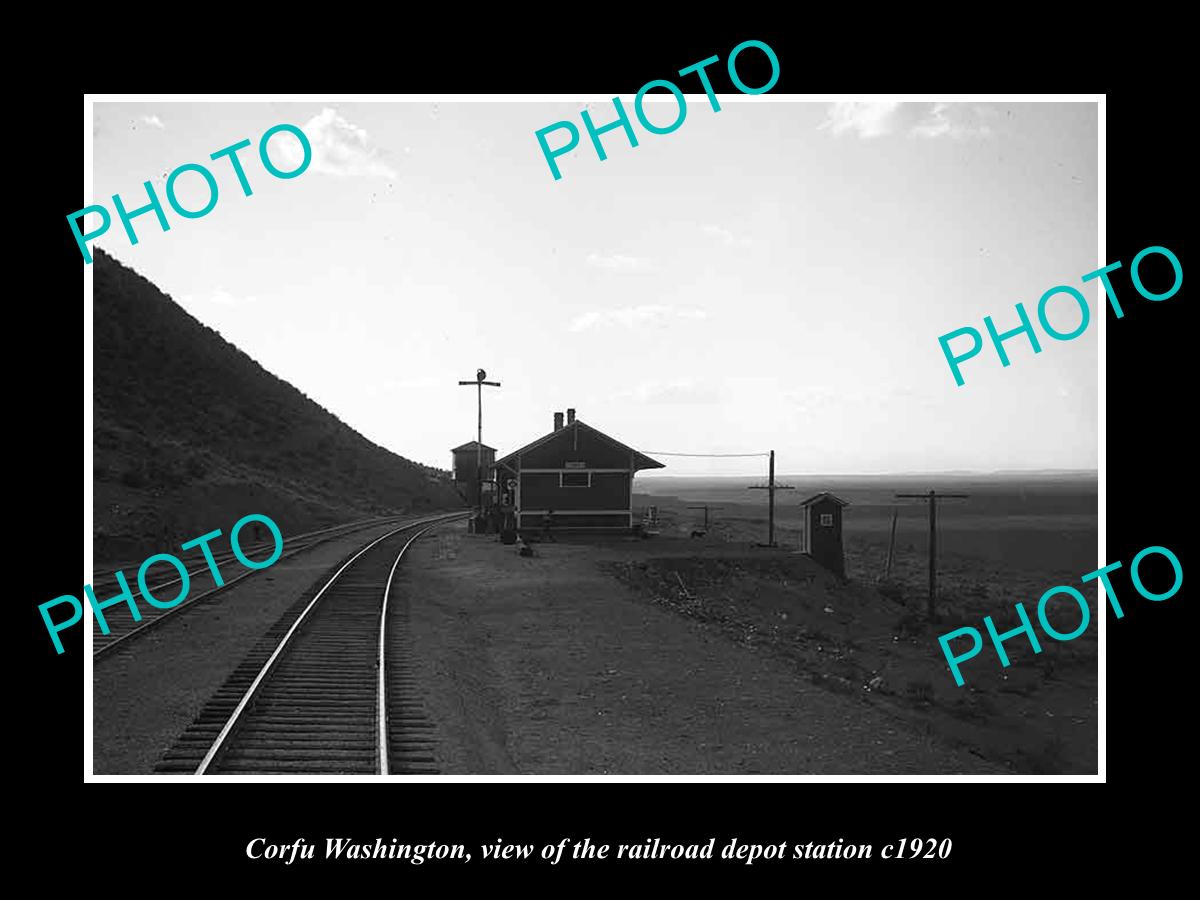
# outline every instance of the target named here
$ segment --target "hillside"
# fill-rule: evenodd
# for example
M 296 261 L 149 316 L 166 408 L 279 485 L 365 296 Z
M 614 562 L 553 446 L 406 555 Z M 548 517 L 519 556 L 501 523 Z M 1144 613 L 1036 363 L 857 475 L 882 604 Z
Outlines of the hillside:
M 219 527 L 225 533 L 239 517 L 255 511 L 272 517 L 286 534 L 387 513 L 462 506 L 447 473 L 405 459 L 373 443 L 201 323 L 140 275 L 98 250 L 94 265 L 94 554 L 98 563 L 127 560 L 177 547 L 180 542 Z

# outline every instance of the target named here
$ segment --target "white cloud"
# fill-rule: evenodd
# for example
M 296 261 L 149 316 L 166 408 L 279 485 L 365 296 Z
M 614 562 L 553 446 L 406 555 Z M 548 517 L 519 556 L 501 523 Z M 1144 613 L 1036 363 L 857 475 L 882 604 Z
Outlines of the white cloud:
M 801 413 L 814 413 L 829 407 L 837 402 L 839 394 L 836 389 L 828 385 L 810 385 L 787 390 L 782 393 L 782 399 L 795 407 L 795 411 Z
M 587 312 L 575 317 L 568 329 L 573 332 L 585 331 L 594 327 L 610 325 L 619 325 L 629 329 L 656 324 L 663 324 L 675 319 L 703 320 L 707 318 L 707 312 L 701 309 L 651 304 L 638 306 Z
M 335 109 L 327 107 L 301 127 L 312 148 L 311 171 L 340 176 L 357 176 L 397 178 L 397 172 L 381 157 L 381 151 L 373 145 L 366 131 L 343 118 Z M 281 168 L 298 168 L 304 156 L 299 140 L 286 140 L 281 137 L 272 142 L 271 153 L 279 153 Z
M 826 384 L 816 384 L 792 388 L 781 392 L 781 399 L 790 405 L 796 414 L 819 416 L 833 415 L 844 416 L 867 412 L 873 415 L 885 411 L 891 413 L 898 409 L 911 412 L 920 408 L 928 408 L 938 405 L 932 396 L 907 385 L 890 385 L 874 387 L 868 390 L 837 387 Z
M 642 383 L 630 390 L 621 391 L 616 394 L 614 398 L 646 404 L 706 404 L 719 402 L 720 398 L 718 390 L 711 385 L 692 378 L 681 378 L 667 381 L 655 380 Z
M 985 120 L 993 115 L 987 108 L 972 104 L 954 103 L 839 102 L 830 105 L 826 119 L 818 128 L 830 130 L 834 135 L 851 133 L 865 139 L 897 134 L 926 138 L 949 137 L 955 139 L 989 136 L 993 132 Z
M 914 125 L 909 133 L 915 136 L 930 138 L 946 136 L 956 139 L 987 136 L 992 133 L 990 127 L 985 123 L 986 112 L 984 108 L 963 104 L 936 103 L 924 118 Z
M 892 129 L 892 120 L 899 105 L 898 103 L 838 102 L 831 105 L 827 113 L 827 119 L 818 127 L 830 129 L 834 135 L 839 135 L 849 131 L 857 132 L 860 137 L 867 138 L 875 137 L 890 133 Z
M 386 377 L 377 381 L 364 381 L 361 386 L 362 393 L 369 396 L 380 396 L 400 394 L 411 394 L 445 386 L 445 381 L 433 375 L 417 375 L 403 378 Z
M 381 389 L 387 391 L 400 391 L 440 387 L 444 385 L 443 380 L 431 375 L 422 375 L 402 379 L 390 378 L 385 379 L 378 384 Z
M 165 130 L 165 126 L 158 116 L 152 114 L 139 117 L 141 122 L 161 130 Z
M 194 306 L 208 304 L 229 307 L 235 307 L 258 302 L 257 297 L 249 295 L 245 296 L 236 296 L 219 287 L 210 293 L 198 297 L 192 294 L 183 295 L 179 300 L 179 304 L 185 308 L 190 308 Z
M 736 235 L 731 231 L 716 225 L 704 225 L 701 230 L 706 234 L 719 239 L 728 246 L 749 246 L 753 243 L 750 238 Z
M 594 267 L 612 270 L 633 271 L 648 268 L 650 262 L 644 258 L 616 254 L 612 255 L 602 255 L 595 253 L 590 253 L 586 259 L 587 264 Z

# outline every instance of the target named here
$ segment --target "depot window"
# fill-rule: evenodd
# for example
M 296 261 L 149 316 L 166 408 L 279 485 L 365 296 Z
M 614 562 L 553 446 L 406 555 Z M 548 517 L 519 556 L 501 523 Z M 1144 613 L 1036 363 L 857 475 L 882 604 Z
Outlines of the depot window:
M 591 488 L 591 472 L 568 471 L 560 472 L 560 487 L 567 488 L 573 487 L 586 488 Z
M 820 514 L 820 525 L 828 527 L 833 525 L 833 514 Z

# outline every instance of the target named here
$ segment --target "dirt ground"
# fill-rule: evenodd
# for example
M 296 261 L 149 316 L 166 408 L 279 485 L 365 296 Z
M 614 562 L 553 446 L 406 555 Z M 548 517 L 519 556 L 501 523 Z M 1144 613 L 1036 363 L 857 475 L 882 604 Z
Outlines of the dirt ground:
M 385 525 L 336 539 L 257 573 L 193 609 L 174 616 L 126 647 L 93 662 L 93 773 L 98 774 L 150 774 L 162 754 L 194 719 L 202 707 L 265 632 L 317 580 L 351 552 L 388 530 Z
M 423 703 L 437 727 L 437 762 L 443 773 L 702 774 L 877 774 L 1005 773 L 1009 768 L 971 752 L 967 746 L 876 702 L 856 684 L 850 692 L 833 689 L 804 665 L 710 620 L 657 601 L 635 575 L 674 555 L 683 565 L 699 554 L 715 564 L 732 552 L 729 545 L 667 540 L 537 544 L 534 558 L 523 558 L 490 535 L 468 536 L 461 527 L 446 527 L 415 544 L 402 581 L 408 601 L 415 671 L 424 689 Z M 760 557 L 808 567 L 811 579 L 825 581 L 812 562 L 789 553 L 759 550 Z
M 930 624 L 923 606 L 906 603 L 903 596 L 858 582 L 836 580 L 801 556 L 739 553 L 731 547 L 724 556 L 665 556 L 610 566 L 612 571 L 648 601 L 707 624 L 735 642 L 779 658 L 802 672 L 815 684 L 899 716 L 912 727 L 1018 774 L 1094 774 L 1097 766 L 1097 674 L 1095 633 L 1065 644 L 1045 639 L 1041 656 L 1014 640 L 1007 646 L 1013 664 L 1006 670 L 989 650 L 964 666 L 965 686 L 955 684 L 936 637 L 954 628 L 944 616 Z M 1062 632 L 1075 626 L 1071 619 L 1058 620 L 1065 610 L 1056 608 L 1050 615 Z M 989 585 L 1003 574 L 980 572 Z M 1005 623 L 997 591 L 995 614 Z
M 1094 774 L 1098 767 L 1099 721 L 1098 610 L 1096 591 L 1080 583 L 1081 575 L 1098 567 L 1094 482 L 1085 480 L 1068 484 L 987 483 L 973 486 L 971 500 L 947 508 L 939 518 L 937 622 L 928 622 L 928 519 L 924 506 L 900 508 L 892 578 L 883 581 L 893 507 L 869 490 L 859 490 L 844 519 L 847 583 L 813 578 L 798 564 L 767 565 L 736 550 L 764 537 L 766 525 L 761 506 L 738 505 L 730 495 L 686 499 L 656 496 L 665 544 L 684 544 L 700 513 L 687 507 L 713 498 L 724 507 L 707 540 L 726 543 L 728 564 L 647 559 L 646 565 L 614 570 L 647 600 L 712 624 L 736 640 L 762 647 L 806 671 L 814 682 L 861 698 L 1017 774 Z M 1003 669 L 985 636 L 983 652 L 963 665 L 964 687 L 955 685 L 937 642 L 938 636 L 966 625 L 983 632 L 983 618 L 991 615 L 1001 632 L 1020 624 L 1013 605 L 1020 600 L 1031 617 L 1043 592 L 1055 585 L 1074 585 L 1088 598 L 1091 624 L 1081 637 L 1064 643 L 1041 636 L 1042 653 L 1035 655 L 1024 637 L 1006 643 L 1013 665 Z M 779 546 L 798 546 L 799 514 L 794 504 L 776 510 Z M 1074 630 L 1081 615 L 1070 599 L 1051 605 L 1049 618 L 1063 633 Z
M 968 688 L 955 687 L 936 643 L 937 627 L 921 621 L 905 603 L 859 581 L 842 582 L 797 553 L 711 539 L 567 539 L 535 546 L 536 556 L 525 559 L 490 535 L 467 535 L 463 526 L 446 526 L 417 541 L 397 575 L 417 692 L 436 729 L 436 765 L 445 774 L 807 774 L 1087 773 L 1096 771 L 1096 678 L 1094 633 L 1067 644 L 1048 643 L 1039 657 L 1011 649 L 1015 665 L 1004 671 L 993 658 L 968 664 Z M 95 773 L 148 773 L 262 634 L 306 591 L 370 536 L 364 531 L 276 564 L 96 663 L 93 677 Z M 975 567 L 976 603 L 998 601 L 1002 573 Z

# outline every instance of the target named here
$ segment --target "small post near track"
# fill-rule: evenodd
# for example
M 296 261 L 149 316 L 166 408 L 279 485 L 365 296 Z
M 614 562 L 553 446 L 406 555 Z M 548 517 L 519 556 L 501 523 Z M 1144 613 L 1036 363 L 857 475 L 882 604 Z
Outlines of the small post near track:
M 894 556 L 895 539 L 898 513 L 898 508 L 893 507 L 893 513 L 891 522 L 890 535 L 883 578 L 884 582 L 890 580 Z
M 719 510 L 725 508 L 720 506 L 712 506 L 708 504 L 704 504 L 702 505 L 690 506 L 686 508 L 697 510 L 702 509 L 704 512 L 704 529 L 707 533 L 709 529 L 710 523 L 710 510 Z

